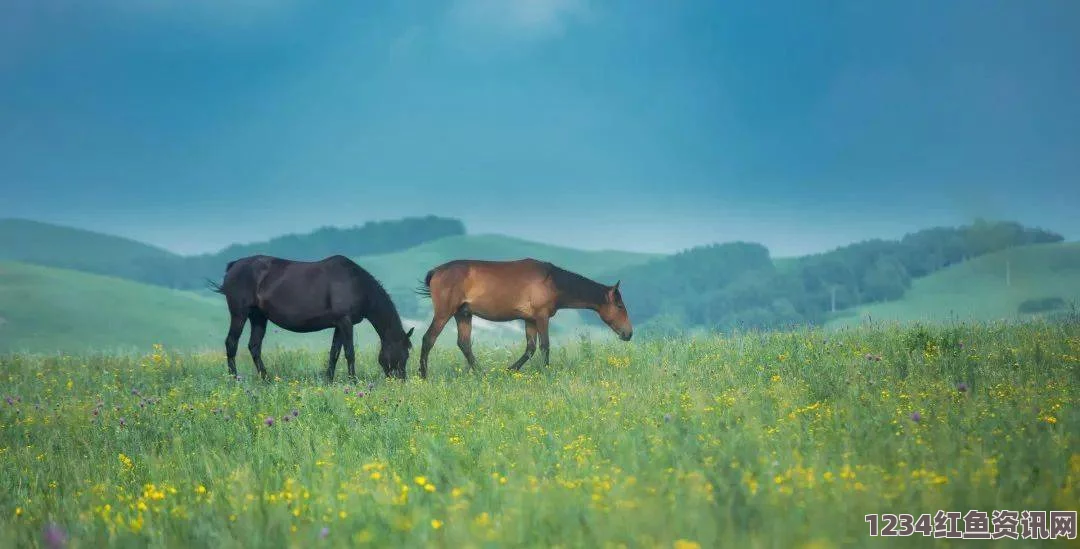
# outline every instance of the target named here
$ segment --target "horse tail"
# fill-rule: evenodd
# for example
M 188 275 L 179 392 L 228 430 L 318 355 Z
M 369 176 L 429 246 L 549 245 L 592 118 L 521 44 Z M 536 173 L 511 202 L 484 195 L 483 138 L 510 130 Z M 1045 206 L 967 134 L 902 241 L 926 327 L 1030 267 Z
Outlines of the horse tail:
M 225 294 L 222 284 L 217 283 L 207 278 L 206 281 L 207 285 L 210 290 L 220 294 Z M 227 263 L 225 271 L 226 275 L 228 272 L 238 260 L 234 260 Z
M 210 290 L 220 294 L 226 294 L 221 284 L 219 284 L 209 279 L 206 279 L 207 285 Z
M 425 297 L 431 297 L 430 284 L 431 279 L 435 273 L 436 269 L 432 269 L 427 272 L 424 279 L 422 284 L 415 289 L 415 292 L 419 295 Z

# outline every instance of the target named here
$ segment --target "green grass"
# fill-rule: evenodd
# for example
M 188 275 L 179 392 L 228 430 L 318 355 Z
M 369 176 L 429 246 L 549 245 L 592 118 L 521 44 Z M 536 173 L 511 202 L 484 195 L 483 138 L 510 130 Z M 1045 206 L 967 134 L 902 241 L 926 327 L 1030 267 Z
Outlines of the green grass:
M 80 547 L 313 547 L 392 546 L 481 547 L 514 546 L 775 547 L 872 545 L 863 514 L 983 510 L 1076 510 L 1080 495 L 1079 412 L 1080 325 L 1033 323 L 755 334 L 646 342 L 588 342 L 554 349 L 551 366 L 529 365 L 517 376 L 504 371 L 519 349 L 479 345 L 480 375 L 466 374 L 454 349 L 436 350 L 430 380 L 384 381 L 369 355 L 359 368 L 359 384 L 318 382 L 322 354 L 297 351 L 269 353 L 267 366 L 281 380 L 267 384 L 245 377 L 239 383 L 226 377 L 220 354 L 199 355 L 147 348 L 145 356 L 0 356 L 0 378 L 12 404 L 0 403 L 0 531 L 8 545 L 39 547 L 43 527 L 54 522 Z M 924 546 L 931 538 L 893 538 L 891 545 Z
M 869 317 L 874 320 L 907 322 L 911 321 L 996 320 L 1021 318 L 1018 308 L 1024 300 L 1057 297 L 1080 306 L 1080 242 L 1033 245 L 1009 249 L 973 259 L 913 281 L 912 287 L 901 300 L 864 306 L 851 310 L 829 323 L 830 326 L 845 326 L 863 323 Z M 1006 262 L 1009 266 L 1011 280 L 1006 285 Z

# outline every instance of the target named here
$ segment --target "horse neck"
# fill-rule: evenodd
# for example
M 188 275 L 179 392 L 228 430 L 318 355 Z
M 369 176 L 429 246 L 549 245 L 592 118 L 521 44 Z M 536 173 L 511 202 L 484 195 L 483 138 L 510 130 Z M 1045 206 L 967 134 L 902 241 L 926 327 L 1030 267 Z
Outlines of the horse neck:
M 558 292 L 557 303 L 557 309 L 585 309 L 596 310 L 605 302 L 607 289 L 605 286 L 582 276 L 569 273 L 559 278 L 563 280 L 556 279 L 556 288 Z
M 382 294 L 376 294 L 370 301 L 366 315 L 380 339 L 384 341 L 390 337 L 403 336 L 404 332 L 401 320 L 389 297 Z

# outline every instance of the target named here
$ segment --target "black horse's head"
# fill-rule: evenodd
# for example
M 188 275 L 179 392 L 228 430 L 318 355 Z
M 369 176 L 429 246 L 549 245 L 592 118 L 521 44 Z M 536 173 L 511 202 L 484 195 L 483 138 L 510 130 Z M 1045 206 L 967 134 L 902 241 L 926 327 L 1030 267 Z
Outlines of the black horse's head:
M 406 378 L 406 366 L 412 346 L 410 338 L 415 328 L 411 328 L 406 332 L 402 332 L 399 338 L 389 338 L 383 341 L 378 358 L 379 363 L 388 377 L 392 375 L 403 380 Z

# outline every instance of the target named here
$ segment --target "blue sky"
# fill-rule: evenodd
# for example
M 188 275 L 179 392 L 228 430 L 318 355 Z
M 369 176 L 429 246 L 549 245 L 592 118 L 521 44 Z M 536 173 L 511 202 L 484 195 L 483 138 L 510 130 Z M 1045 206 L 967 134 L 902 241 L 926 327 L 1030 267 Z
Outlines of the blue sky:
M 495 232 L 577 247 L 667 251 L 718 241 L 747 240 L 765 243 L 777 255 L 814 252 L 868 237 L 895 237 L 929 225 L 965 223 L 977 216 L 1017 220 L 1080 238 L 1080 100 L 1080 3 L 1072 1 L 744 2 L 693 1 L 487 0 L 340 2 L 285 0 L 101 0 L 97 2 L 0 0 L 0 217 L 25 217 L 122 234 L 182 252 L 198 252 L 293 231 L 432 213 L 462 218 L 471 232 Z

